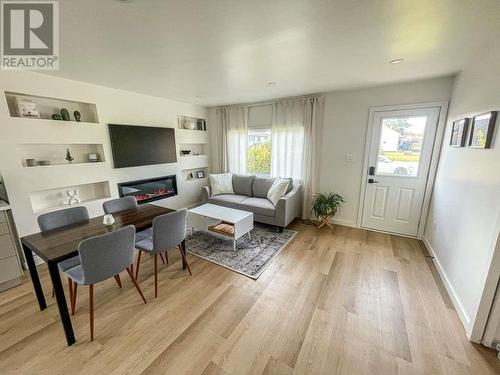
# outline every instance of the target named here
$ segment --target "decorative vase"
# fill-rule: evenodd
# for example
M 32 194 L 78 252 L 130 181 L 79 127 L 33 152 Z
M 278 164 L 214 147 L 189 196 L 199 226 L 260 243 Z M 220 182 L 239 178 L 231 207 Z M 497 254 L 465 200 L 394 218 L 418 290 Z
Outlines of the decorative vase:
M 195 121 L 191 119 L 185 119 L 184 122 L 184 128 L 190 130 L 195 130 L 197 126 Z
M 61 114 L 57 113 L 53 114 L 52 113 L 51 118 L 54 120 L 63 120 L 63 116 L 62 118 Z
M 81 120 L 81 115 L 79 111 L 74 111 L 74 117 L 76 122 L 80 122 Z
M 66 108 L 62 108 L 60 112 L 61 112 L 62 119 L 65 121 L 70 121 L 70 116 L 69 112 Z
M 105 214 L 103 218 L 103 224 L 106 225 L 113 225 L 115 222 L 115 220 L 112 214 Z
M 78 190 L 74 189 L 72 190 L 67 190 L 66 193 L 69 198 L 68 200 L 68 204 L 71 205 L 77 204 L 80 203 L 80 199 L 78 196 Z

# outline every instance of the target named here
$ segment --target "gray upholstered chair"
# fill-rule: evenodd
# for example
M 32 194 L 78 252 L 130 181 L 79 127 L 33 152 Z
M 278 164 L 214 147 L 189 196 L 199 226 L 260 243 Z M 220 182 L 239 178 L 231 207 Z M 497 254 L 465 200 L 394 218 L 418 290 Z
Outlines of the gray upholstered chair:
M 123 197 L 115 199 L 110 200 L 103 203 L 103 209 L 106 214 L 114 214 L 123 211 L 127 210 L 136 209 L 138 206 L 137 200 L 132 196 L 126 196 L 128 197 Z M 149 237 L 152 236 L 152 228 L 147 229 L 136 233 L 136 241 L 140 241 Z M 164 263 L 163 256 L 162 258 Z
M 118 212 L 137 208 L 138 206 L 136 199 L 132 196 L 126 196 L 128 197 L 123 197 L 107 201 L 103 203 L 103 209 L 106 214 L 113 214 Z
M 78 206 L 43 214 L 39 216 L 37 220 L 41 232 L 59 229 L 68 226 L 86 222 L 89 220 L 89 214 L 87 208 Z M 58 263 L 59 270 L 63 272 L 80 264 L 79 256 L 75 256 Z M 72 292 L 72 283 L 70 279 L 68 279 L 69 289 L 70 296 Z M 52 289 L 52 296 L 54 296 L 54 289 Z
M 155 292 L 155 299 L 157 296 L 158 283 L 157 280 L 157 255 L 166 252 L 170 249 L 178 247 L 183 261 L 186 265 L 190 275 L 192 275 L 190 267 L 187 261 L 185 250 L 182 245 L 186 235 L 186 231 L 187 209 L 182 209 L 177 211 L 165 214 L 154 218 L 153 223 L 153 236 L 136 243 L 136 247 L 139 251 L 136 267 L 136 279 L 138 279 L 138 275 L 140 263 L 140 257 L 142 252 L 148 253 L 154 255 L 154 270 Z
M 135 230 L 134 226 L 130 225 L 109 233 L 89 238 L 79 243 L 78 250 L 81 264 L 64 272 L 74 283 L 73 292 L 71 296 L 71 302 L 73 306 L 76 302 L 78 285 L 89 285 L 89 305 L 90 331 L 91 341 L 94 337 L 94 309 L 93 288 L 94 284 L 116 276 L 121 272 L 126 270 L 145 304 L 146 300 L 133 275 L 133 266 L 135 245 Z

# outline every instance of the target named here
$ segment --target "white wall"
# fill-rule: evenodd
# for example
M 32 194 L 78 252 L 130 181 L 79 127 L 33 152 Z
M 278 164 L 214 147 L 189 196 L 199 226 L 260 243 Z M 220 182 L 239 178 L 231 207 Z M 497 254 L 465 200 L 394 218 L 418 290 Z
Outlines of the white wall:
M 154 203 L 176 208 L 193 204 L 201 200 L 201 185 L 207 181 L 191 182 L 183 181 L 180 171 L 186 167 L 181 160 L 176 163 L 118 169 L 114 169 L 106 124 L 110 123 L 167 127 L 177 127 L 177 115 L 184 115 L 206 118 L 207 113 L 206 108 L 185 103 L 142 95 L 29 72 L 11 72 L 1 71 L 0 82 L 2 90 L 92 103 L 96 103 L 100 124 L 89 124 L 65 123 L 61 121 L 10 118 L 3 91 L 0 100 L 0 172 L 4 179 L 20 236 L 38 231 L 36 220 L 37 215 L 33 211 L 29 197 L 30 192 L 64 186 L 81 184 L 103 180 L 109 181 L 112 196 L 118 196 L 117 182 L 174 174 L 177 174 L 179 195 Z M 106 161 L 104 165 L 82 164 L 32 168 L 23 168 L 21 164 L 22 155 L 18 146 L 23 143 L 96 143 L 103 144 Z M 96 201 L 87 205 L 93 217 L 102 213 L 102 202 Z
M 322 192 L 332 191 L 337 192 L 345 197 L 346 203 L 340 212 L 334 217 L 337 223 L 350 226 L 356 226 L 362 176 L 369 108 L 373 106 L 408 104 L 437 101 L 449 101 L 453 84 L 453 77 L 446 77 L 387 86 L 326 93 L 322 142 L 321 148 L 320 179 L 319 187 Z M 345 153 L 351 153 L 354 157 L 354 162 L 345 162 Z
M 452 148 L 448 147 L 452 123 L 455 120 L 492 110 L 500 110 L 500 45 L 495 48 L 491 47 L 465 69 L 457 79 L 452 98 L 439 166 L 425 233 L 425 241 L 434 253 L 436 264 L 454 301 L 467 332 L 473 340 L 479 340 L 481 333 L 473 333 L 475 324 L 484 324 L 491 292 L 491 285 L 485 290 L 487 278 L 493 279 L 495 287 L 499 275 L 489 274 L 490 266 L 498 267 L 498 257 L 496 265 L 492 263 L 495 244 L 498 235 L 500 219 L 500 142 L 497 123 L 496 136 L 491 149 L 483 150 L 464 148 Z M 480 307 L 482 298 L 484 303 Z

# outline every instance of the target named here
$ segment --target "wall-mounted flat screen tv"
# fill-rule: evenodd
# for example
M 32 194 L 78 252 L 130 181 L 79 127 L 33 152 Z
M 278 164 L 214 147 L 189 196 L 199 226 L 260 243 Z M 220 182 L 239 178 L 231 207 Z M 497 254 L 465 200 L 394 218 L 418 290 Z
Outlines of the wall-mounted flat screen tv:
M 119 168 L 176 162 L 175 131 L 173 128 L 168 128 L 109 124 L 108 126 L 113 156 L 114 167 Z

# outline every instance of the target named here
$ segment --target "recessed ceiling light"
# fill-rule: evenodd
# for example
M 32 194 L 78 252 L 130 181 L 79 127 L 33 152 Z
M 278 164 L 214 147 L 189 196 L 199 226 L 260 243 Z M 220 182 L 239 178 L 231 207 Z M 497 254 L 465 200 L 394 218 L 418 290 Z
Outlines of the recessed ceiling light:
M 392 64 L 398 64 L 404 62 L 404 59 L 392 59 L 394 60 L 390 60 L 389 63 Z
M 276 86 L 277 84 L 277 82 L 268 82 L 267 85 L 270 86 Z

